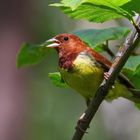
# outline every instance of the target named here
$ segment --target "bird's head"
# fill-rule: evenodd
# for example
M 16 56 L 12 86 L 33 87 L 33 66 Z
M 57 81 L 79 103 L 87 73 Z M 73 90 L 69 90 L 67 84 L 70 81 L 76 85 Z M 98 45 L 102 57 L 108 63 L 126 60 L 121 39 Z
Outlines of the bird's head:
M 70 34 L 64 33 L 66 34 L 60 34 L 51 39 L 48 40 L 47 43 L 50 43 L 47 47 L 56 49 L 59 55 L 59 57 L 62 61 L 70 59 L 69 60 L 68 62 L 72 62 L 76 57 L 77 56 L 82 52 L 88 52 L 88 54 L 89 54 L 97 61 L 103 64 L 108 67 L 109 67 L 113 64 L 104 57 L 90 48 L 78 37 L 76 35 Z M 65 58 L 67 59 L 62 59 Z M 60 62 L 61 64 L 61 61 Z
M 78 53 L 84 50 L 86 47 L 85 43 L 78 37 L 72 34 L 68 34 L 64 33 L 66 34 L 60 34 L 56 36 L 55 37 L 48 40 L 46 41 L 50 43 L 52 43 L 47 46 L 47 47 L 56 49 L 57 51 L 61 56 L 62 53 L 62 55 L 70 53 Z

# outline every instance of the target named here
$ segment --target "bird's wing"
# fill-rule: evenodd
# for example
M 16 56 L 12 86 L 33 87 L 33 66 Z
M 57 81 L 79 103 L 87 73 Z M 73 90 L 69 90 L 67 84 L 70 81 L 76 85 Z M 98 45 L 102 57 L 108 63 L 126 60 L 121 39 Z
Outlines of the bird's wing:
M 107 70 L 111 67 L 112 63 L 106 58 L 97 52 L 96 52 L 92 49 L 91 48 L 87 48 L 87 52 L 93 56 L 95 58 L 93 59 L 97 59 L 95 60 L 102 65 L 105 70 Z
M 108 71 L 112 64 L 112 62 L 111 62 L 106 58 L 97 52 L 96 53 L 93 49 L 89 48 L 87 50 L 88 54 L 89 53 L 95 58 L 97 62 L 101 64 L 105 71 Z M 124 84 L 129 88 L 134 88 L 134 86 L 130 81 L 124 74 L 120 73 L 118 77 L 120 81 L 120 83 Z

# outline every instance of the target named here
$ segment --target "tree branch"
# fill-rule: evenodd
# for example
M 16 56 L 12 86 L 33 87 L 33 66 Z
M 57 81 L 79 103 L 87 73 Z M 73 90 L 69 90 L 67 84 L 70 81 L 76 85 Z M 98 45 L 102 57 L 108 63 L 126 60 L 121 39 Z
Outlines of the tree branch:
M 80 121 L 80 123 L 78 123 L 78 126 L 73 136 L 72 140 L 81 140 L 91 121 L 98 109 L 100 105 L 104 99 L 112 85 L 114 84 L 114 82 L 118 75 L 121 70 L 126 62 L 129 56 L 134 49 L 137 44 L 138 44 L 140 37 L 140 32 L 138 32 L 138 30 L 140 23 L 140 16 L 138 16 L 137 19 L 136 27 L 130 32 L 124 43 L 124 44 L 119 50 L 108 73 L 110 75 L 108 79 L 109 80 L 106 80 L 104 79 L 97 91 L 95 96 L 92 100 L 86 111 L 84 112 L 82 116 L 82 120 L 86 120 L 84 121 Z

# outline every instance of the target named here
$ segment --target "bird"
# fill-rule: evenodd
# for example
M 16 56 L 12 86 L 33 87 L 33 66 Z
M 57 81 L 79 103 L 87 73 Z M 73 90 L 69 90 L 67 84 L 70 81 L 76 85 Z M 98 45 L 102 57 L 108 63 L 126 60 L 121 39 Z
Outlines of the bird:
M 105 57 L 91 48 L 83 41 L 77 36 L 73 34 L 65 33 L 57 35 L 56 36 L 46 41 L 49 43 L 46 47 L 49 48 L 54 48 L 58 54 L 58 68 L 61 75 L 63 81 L 70 87 L 76 91 L 85 98 L 87 105 L 88 106 L 91 100 L 95 95 L 96 92 L 104 78 L 108 78 L 107 77 L 106 75 L 113 62 L 110 61 Z M 134 85 L 121 73 L 118 77 L 114 84 L 110 89 L 107 96 L 104 98 L 108 101 L 112 101 L 113 99 L 117 99 L 118 97 L 122 97 L 134 102 L 139 103 L 140 101 L 140 91 L 134 88 Z

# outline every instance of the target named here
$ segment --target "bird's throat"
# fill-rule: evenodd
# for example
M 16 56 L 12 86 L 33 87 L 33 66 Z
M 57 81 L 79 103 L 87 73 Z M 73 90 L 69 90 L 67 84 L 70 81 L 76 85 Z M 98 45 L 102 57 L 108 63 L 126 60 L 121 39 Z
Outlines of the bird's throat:
M 59 59 L 59 67 L 64 69 L 68 71 L 72 70 L 73 66 L 73 62 L 76 58 L 77 57 L 77 53 L 69 53 L 71 54 L 66 54 L 62 55 Z

